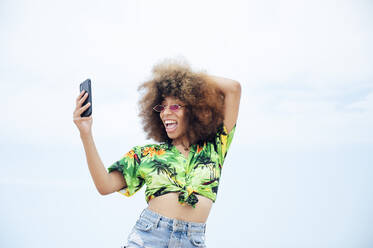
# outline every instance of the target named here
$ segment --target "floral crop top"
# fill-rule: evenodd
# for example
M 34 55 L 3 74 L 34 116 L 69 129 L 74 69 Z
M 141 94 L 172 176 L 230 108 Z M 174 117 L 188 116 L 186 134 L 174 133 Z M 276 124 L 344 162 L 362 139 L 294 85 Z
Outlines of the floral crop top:
M 192 145 L 187 158 L 179 152 L 177 148 L 171 144 L 165 143 L 140 146 L 135 146 L 119 160 L 113 164 L 108 169 L 109 173 L 116 170 L 120 171 L 124 176 L 127 186 L 117 192 L 121 193 L 126 196 L 130 196 L 137 192 L 145 183 L 147 187 L 145 193 L 147 202 L 152 198 L 172 192 L 179 192 L 179 203 L 184 204 L 186 203 L 194 207 L 198 201 L 196 194 L 198 194 L 208 198 L 215 202 L 223 163 L 232 140 L 236 126 L 236 124 L 228 134 L 226 127 L 221 125 L 216 135 L 214 142 L 204 142 L 203 146 L 197 145 Z

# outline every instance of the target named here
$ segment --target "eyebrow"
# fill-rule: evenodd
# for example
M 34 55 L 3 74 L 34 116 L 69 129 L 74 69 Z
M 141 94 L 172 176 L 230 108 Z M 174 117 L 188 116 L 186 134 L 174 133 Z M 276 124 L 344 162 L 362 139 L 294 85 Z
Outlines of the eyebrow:
M 180 105 L 184 105 L 180 102 L 176 102 L 176 103 L 169 104 L 172 105 L 176 104 Z M 164 101 L 163 101 L 159 104 L 163 105 L 166 105 Z

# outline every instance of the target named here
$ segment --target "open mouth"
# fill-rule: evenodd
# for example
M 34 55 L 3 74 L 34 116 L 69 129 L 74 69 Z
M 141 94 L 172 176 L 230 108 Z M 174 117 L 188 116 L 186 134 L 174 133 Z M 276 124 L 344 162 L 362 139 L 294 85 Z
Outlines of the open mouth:
M 166 120 L 164 123 L 166 130 L 166 132 L 172 132 L 176 130 L 177 126 L 177 121 L 173 120 Z

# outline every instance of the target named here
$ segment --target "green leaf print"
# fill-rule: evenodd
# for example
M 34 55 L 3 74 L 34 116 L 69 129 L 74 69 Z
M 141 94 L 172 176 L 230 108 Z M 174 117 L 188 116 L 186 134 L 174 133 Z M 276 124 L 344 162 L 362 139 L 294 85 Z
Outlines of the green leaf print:
M 181 186 L 175 179 L 175 178 L 177 175 L 175 168 L 168 164 L 162 163 L 162 162 L 157 160 L 153 160 L 153 162 L 151 166 L 153 169 L 153 171 L 156 171 L 158 175 L 162 173 L 167 176 L 168 180 L 175 185 L 179 187 L 181 187 Z
M 199 158 L 197 163 L 194 167 L 193 169 L 195 170 L 196 169 L 199 167 L 202 168 L 208 168 L 210 173 L 210 180 L 213 180 L 218 178 L 218 174 L 217 170 L 216 165 L 211 159 L 212 158 L 205 156 L 201 156 L 203 157 Z

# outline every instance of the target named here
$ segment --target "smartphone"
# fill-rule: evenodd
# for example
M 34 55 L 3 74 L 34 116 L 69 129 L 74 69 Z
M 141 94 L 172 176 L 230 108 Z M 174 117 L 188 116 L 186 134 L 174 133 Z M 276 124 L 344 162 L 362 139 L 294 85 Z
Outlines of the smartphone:
M 89 108 L 82 113 L 81 116 L 82 117 L 89 117 L 92 113 L 92 94 L 91 85 L 91 81 L 90 79 L 86 79 L 85 81 L 80 84 L 80 91 L 81 93 L 84 89 L 88 94 L 88 96 L 87 98 L 84 102 L 82 106 L 86 105 L 89 101 L 90 104 Z

